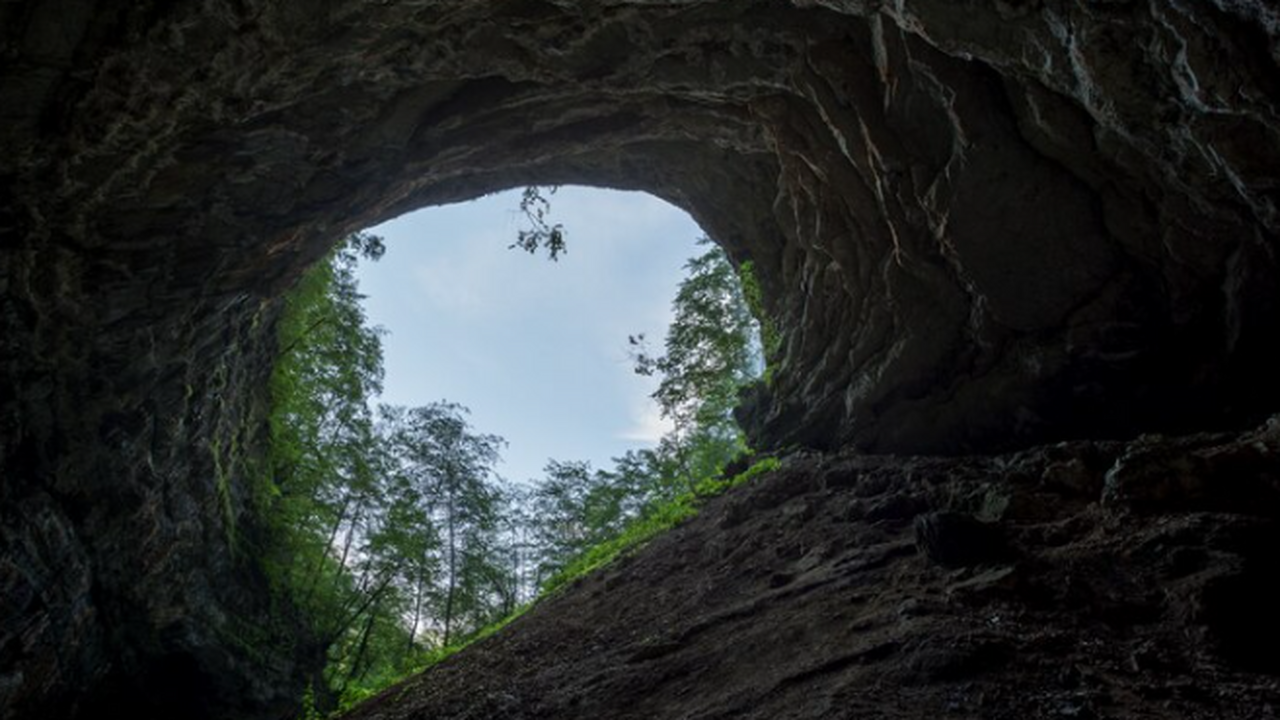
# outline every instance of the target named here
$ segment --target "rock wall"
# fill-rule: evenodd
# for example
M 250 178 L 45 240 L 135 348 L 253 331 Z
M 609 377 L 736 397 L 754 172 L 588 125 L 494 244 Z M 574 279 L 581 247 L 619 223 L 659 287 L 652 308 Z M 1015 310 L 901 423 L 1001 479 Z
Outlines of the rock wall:
M 759 446 L 855 447 L 872 451 L 983 451 L 1053 438 L 1241 425 L 1275 409 L 1280 390 L 1271 338 L 1278 321 L 1279 14 L 1263 0 L 1214 0 L 1201 3 L 1061 0 L 757 0 L 414 2 L 213 0 L 197 3 L 17 0 L 0 5 L 0 504 L 0 707 L 7 718 L 91 714 L 95 697 L 165 699 L 175 671 L 207 701 L 185 716 L 243 717 L 279 703 L 298 674 L 288 661 L 224 638 L 272 636 L 252 623 L 266 593 L 239 536 L 251 535 L 249 479 L 260 444 L 276 296 L 337 237 L 402 212 L 529 183 L 584 183 L 649 191 L 686 209 L 739 261 L 753 260 L 782 341 L 772 385 L 756 390 L 744 418 Z
M 1065 442 L 1007 454 L 940 458 L 794 453 L 779 468 L 704 504 L 697 517 L 540 603 L 500 632 L 358 706 L 342 720 L 731 718 L 735 720 L 1101 719 L 1275 720 L 1280 703 L 1279 619 L 1276 544 L 1280 537 L 1280 418 L 1243 436 L 1144 437 L 1130 442 Z

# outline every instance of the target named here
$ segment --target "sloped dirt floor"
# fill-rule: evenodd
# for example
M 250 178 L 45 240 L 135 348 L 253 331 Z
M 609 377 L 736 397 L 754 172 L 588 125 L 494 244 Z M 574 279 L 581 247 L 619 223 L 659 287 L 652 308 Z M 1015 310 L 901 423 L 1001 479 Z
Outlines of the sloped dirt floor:
M 349 719 L 724 718 L 1240 719 L 1263 720 L 1280 716 L 1280 418 L 1251 433 L 1056 445 L 1004 456 L 961 459 L 794 455 L 775 473 L 708 503 L 700 516 L 624 560 L 542 603 L 502 632 L 357 708 Z

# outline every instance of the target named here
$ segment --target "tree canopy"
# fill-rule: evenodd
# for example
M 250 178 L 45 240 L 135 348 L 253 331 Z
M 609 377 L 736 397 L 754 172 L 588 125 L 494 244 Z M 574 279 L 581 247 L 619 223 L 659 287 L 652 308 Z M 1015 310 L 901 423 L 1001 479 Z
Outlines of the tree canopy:
M 629 337 L 638 374 L 660 376 L 660 383 L 653 396 L 665 417 L 671 420 L 675 428 L 661 443 L 691 486 L 696 479 L 714 474 L 729 458 L 746 449 L 740 431 L 731 415 L 741 389 L 758 378 L 762 367 L 758 324 L 749 307 L 736 271 L 723 250 L 704 237 L 700 242 L 708 250 L 686 263 L 687 278 L 682 282 L 673 303 L 674 317 L 664 342 L 664 352 L 660 355 L 650 354 L 643 334 Z

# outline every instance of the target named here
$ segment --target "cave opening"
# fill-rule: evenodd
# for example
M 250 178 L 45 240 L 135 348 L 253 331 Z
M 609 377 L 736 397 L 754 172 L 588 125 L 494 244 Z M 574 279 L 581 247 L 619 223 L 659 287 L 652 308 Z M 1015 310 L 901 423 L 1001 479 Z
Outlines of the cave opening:
M 641 333 L 660 344 L 670 321 L 672 303 L 687 262 L 700 252 L 696 241 L 705 234 L 685 213 L 648 194 L 567 185 L 550 194 L 552 218 L 568 231 L 568 252 L 552 262 L 544 250 L 533 256 L 512 245 L 528 221 L 519 210 L 520 191 L 511 190 L 452 205 L 425 208 L 367 229 L 386 241 L 386 255 L 377 262 L 361 262 L 357 274 L 370 324 L 388 330 L 382 339 L 386 371 L 380 401 L 409 406 L 445 397 L 469 407 L 478 426 L 508 439 L 501 474 L 518 482 L 536 477 L 548 458 L 590 460 L 597 468 L 640 443 L 655 443 L 666 427 L 651 397 L 657 381 L 635 374 L 627 338 Z
M 742 391 L 760 381 L 763 360 L 751 265 L 735 265 L 685 213 L 649 194 L 570 186 L 507 192 L 407 214 L 351 236 L 305 273 L 285 295 L 271 385 L 267 477 L 254 478 L 257 519 L 268 539 L 253 546 L 267 574 L 320 643 L 326 660 L 311 697 L 322 711 L 349 704 L 483 635 L 603 562 L 653 537 L 721 491 L 755 461 L 733 414 Z M 519 245 L 527 221 L 558 229 L 563 244 L 550 248 Z M 527 209 L 534 197 L 542 214 Z
M 1280 402 L 1280 352 L 1273 340 L 1280 313 L 1276 14 L 1263 3 L 976 3 L 801 0 L 446 3 L 109 3 L 16 1 L 0 9 L 0 330 L 1 602 L 0 701 L 21 718 L 94 715 L 75 704 L 101 686 L 172 657 L 190 657 L 227 689 L 208 701 L 210 717 L 263 717 L 300 695 L 309 661 L 281 639 L 289 627 L 234 627 L 229 618 L 258 618 L 271 603 L 270 588 L 242 554 L 264 443 L 266 396 L 281 295 L 345 233 L 405 212 L 534 182 L 581 183 L 648 191 L 684 209 L 738 261 L 754 261 L 767 309 L 780 331 L 777 371 L 745 419 L 756 446 L 887 453 L 984 453 L 1060 440 L 1250 427 Z

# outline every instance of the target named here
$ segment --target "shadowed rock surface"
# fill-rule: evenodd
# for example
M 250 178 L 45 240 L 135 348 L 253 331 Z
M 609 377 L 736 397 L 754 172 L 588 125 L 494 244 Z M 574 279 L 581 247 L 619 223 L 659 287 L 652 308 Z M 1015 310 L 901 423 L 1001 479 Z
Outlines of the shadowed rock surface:
M 688 210 L 737 262 L 753 261 L 781 340 L 773 383 L 756 391 L 744 417 L 757 446 L 897 452 L 983 452 L 1072 437 L 1125 438 L 1140 432 L 1242 427 L 1275 410 L 1280 389 L 1274 331 L 1278 324 L 1280 14 L 1263 0 L 1202 2 L 759 0 L 416 2 L 214 0 L 194 3 L 17 0 L 0 4 L 0 618 L 0 711 L 7 717 L 66 717 L 140 703 L 192 717 L 276 715 L 314 662 L 291 627 L 260 627 L 266 584 L 254 565 L 249 479 L 258 471 L 277 296 L 341 235 L 409 210 L 529 183 L 583 183 L 646 190 Z M 1230 504 L 1234 490 L 1205 489 Z M 1142 458 L 1118 477 L 1142 475 Z
M 792 456 L 779 471 L 710 503 L 701 515 L 627 560 L 588 577 L 477 645 L 357 708 L 345 720 L 619 718 L 816 719 L 820 718 L 1021 720 L 1031 718 L 1258 720 L 1280 718 L 1279 589 L 1270 581 L 1280 569 L 1280 418 L 1251 436 L 1148 438 L 1130 443 L 1067 443 L 987 458 L 873 457 L 837 454 Z M 1185 488 L 1226 482 L 1249 487 L 1254 503 L 1229 509 L 1187 494 L 1137 490 L 1144 482 L 1127 475 L 1130 457 L 1153 453 L 1190 468 L 1209 461 L 1238 468 L 1229 481 L 1210 472 L 1183 472 L 1178 482 Z M 967 528 L 963 516 L 1000 531 L 1005 552 L 961 565 L 918 548 L 920 520 L 937 527 Z M 964 531 L 931 535 L 955 552 L 969 540 Z M 1103 501 L 1105 486 L 1132 482 L 1126 501 Z

